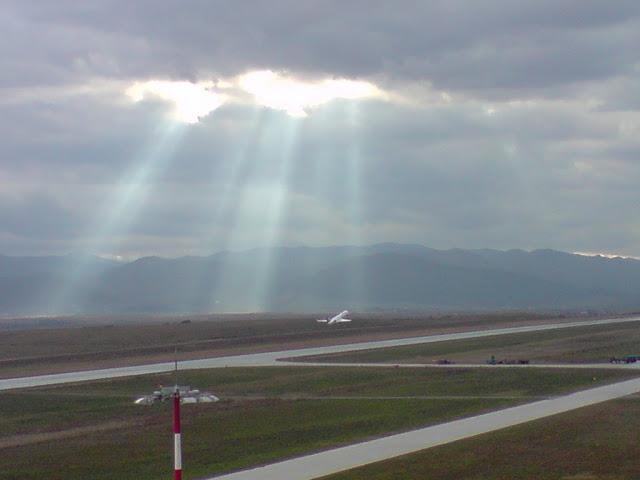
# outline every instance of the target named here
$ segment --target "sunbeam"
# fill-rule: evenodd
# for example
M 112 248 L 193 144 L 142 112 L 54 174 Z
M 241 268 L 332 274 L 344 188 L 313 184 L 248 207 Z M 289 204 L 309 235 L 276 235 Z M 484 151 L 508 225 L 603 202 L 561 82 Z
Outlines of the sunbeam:
M 299 120 L 264 108 L 259 108 L 254 112 L 253 127 L 246 132 L 245 140 L 227 160 L 231 165 L 226 170 L 228 175 L 223 181 L 215 179 L 216 183 L 224 183 L 224 188 L 217 190 L 213 198 L 216 203 L 212 226 L 205 242 L 227 251 L 224 262 L 215 265 L 216 272 L 207 272 L 210 290 L 208 305 L 211 310 L 224 309 L 225 305 L 234 300 L 226 298 L 241 281 L 245 311 L 260 311 L 268 307 L 268 298 L 274 260 L 269 256 L 270 247 L 277 245 L 281 238 L 288 205 L 290 198 L 289 181 Z M 257 243 L 263 247 L 256 250 L 254 259 L 250 265 L 238 265 L 233 262 L 233 251 L 252 243 Z M 197 300 L 202 303 L 201 297 Z
M 260 142 L 268 123 L 268 110 L 256 106 L 253 110 L 250 126 L 244 136 L 245 141 L 236 147 L 234 153 L 225 159 L 229 166 L 230 175 L 223 181 L 215 179 L 217 183 L 223 185 L 215 191 L 215 226 L 226 226 L 221 234 L 219 229 L 212 233 L 207 242 L 222 249 L 233 248 L 233 240 L 231 236 L 234 230 L 234 224 L 238 218 L 240 202 L 238 201 L 242 191 L 251 180 L 255 165 L 261 154 L 259 149 Z
M 230 246 L 247 242 L 247 232 L 259 232 L 258 243 L 264 247 L 257 251 L 251 274 L 250 285 L 246 285 L 247 306 L 254 310 L 263 310 L 268 307 L 267 300 L 270 285 L 275 281 L 273 269 L 275 260 L 271 256 L 271 247 L 276 246 L 280 240 L 284 228 L 283 223 L 290 199 L 289 181 L 298 129 L 300 120 L 275 113 L 263 118 L 254 147 L 252 175 L 246 178 L 235 208 L 236 213 L 230 238 Z
M 357 106 L 354 102 L 349 102 L 347 106 L 347 122 L 350 134 L 350 142 L 346 153 L 347 161 L 347 176 L 348 188 L 346 212 L 349 219 L 348 223 L 350 227 L 347 233 L 350 245 L 362 245 L 363 210 L 361 184 L 361 161 L 360 142 L 358 129 L 359 121 Z M 357 301 L 365 301 L 365 279 L 363 273 L 356 262 L 353 269 L 348 272 L 348 279 L 349 297 Z M 348 307 L 356 310 L 359 305 L 353 304 Z
M 110 197 L 82 237 L 83 251 L 111 256 L 132 239 L 131 228 L 140 220 L 140 213 L 152 195 L 155 177 L 163 171 L 181 143 L 186 124 L 196 123 L 226 103 L 244 108 L 252 104 L 253 121 L 244 138 L 235 148 L 236 153 L 217 159 L 222 164 L 213 171 L 225 172 L 226 179 L 215 178 L 215 183 L 220 186 L 212 196 L 209 233 L 202 234 L 200 249 L 210 246 L 231 250 L 258 245 L 264 247 L 251 266 L 251 272 L 237 280 L 224 264 L 203 269 L 201 283 L 193 289 L 192 306 L 215 308 L 224 300 L 226 285 L 240 281 L 244 282 L 247 310 L 267 310 L 277 278 L 278 259 L 272 257 L 273 247 L 293 242 L 300 229 L 293 219 L 301 216 L 295 199 L 301 199 L 313 208 L 317 208 L 327 220 L 328 226 L 320 242 L 325 244 L 337 235 L 348 243 L 360 244 L 359 219 L 362 213 L 359 204 L 361 196 L 359 179 L 360 155 L 357 140 L 341 129 L 354 131 L 356 123 L 355 99 L 384 95 L 373 84 L 343 79 L 304 81 L 291 76 L 264 71 L 247 73 L 231 79 L 205 83 L 153 80 L 133 84 L 124 92 L 134 103 L 155 99 L 174 106 L 173 120 L 139 157 L 136 163 L 113 188 Z M 318 159 L 316 176 L 300 180 L 305 185 L 292 185 L 297 162 L 310 162 L 309 158 L 297 158 L 302 124 L 325 131 L 315 146 L 326 150 L 326 157 Z M 72 300 L 78 298 L 89 274 L 89 263 L 81 262 L 68 276 L 69 280 L 51 293 L 52 310 L 65 310 Z M 341 133 L 337 145 L 327 145 L 324 139 L 336 132 Z M 326 125 L 319 119 L 311 120 L 310 112 L 326 116 Z M 331 214 L 337 207 L 339 214 Z M 347 227 L 355 221 L 356 227 Z
M 267 124 L 268 110 L 255 106 L 252 110 L 252 119 L 242 142 L 237 145 L 233 153 L 223 157 L 228 175 L 224 179 L 211 178 L 220 187 L 213 189 L 211 198 L 213 214 L 211 225 L 203 243 L 216 249 L 228 252 L 234 250 L 238 235 L 238 223 L 242 213 L 242 192 L 250 186 L 252 172 L 258 159 L 260 140 Z M 200 279 L 198 291 L 194 293 L 193 304 L 206 305 L 209 312 L 224 308 L 230 300 L 227 296 L 235 289 L 233 285 L 244 280 L 236 276 L 237 268 L 232 268 L 228 261 L 233 256 L 230 252 L 226 257 L 227 262 L 213 266 L 213 270 L 204 271 Z M 258 307 L 247 305 L 248 309 L 252 311 Z
M 135 222 L 152 192 L 154 178 L 164 170 L 173 157 L 184 133 L 184 125 L 174 122 L 164 125 L 159 136 L 154 135 L 132 168 L 123 175 L 105 204 L 101 213 L 95 216 L 82 237 L 85 252 L 98 254 L 117 251 L 120 244 L 124 243 L 131 226 Z M 64 312 L 70 308 L 70 302 L 75 302 L 82 298 L 84 288 L 91 279 L 89 269 L 89 257 L 83 257 L 66 277 L 66 282 L 58 285 L 54 292 L 49 292 L 47 302 L 52 312 Z
M 172 160 L 186 130 L 184 125 L 173 122 L 165 125 L 162 132 L 150 141 L 148 149 L 141 154 L 139 163 L 123 176 L 117 186 L 111 201 L 105 205 L 105 209 L 91 229 L 93 240 L 91 251 L 102 252 L 107 240 L 117 232 L 127 232 L 152 192 L 154 178 L 164 171 L 168 164 Z
M 273 247 L 280 245 L 282 233 L 284 228 L 283 221 L 286 217 L 289 205 L 292 200 L 292 193 L 290 189 L 290 176 L 295 154 L 295 144 L 298 138 L 298 130 L 301 122 L 294 118 L 288 118 L 282 127 L 283 131 L 282 148 L 277 177 L 271 187 L 272 191 L 268 200 L 267 213 L 265 225 L 265 244 L 270 247 L 256 268 L 255 282 L 253 287 L 254 297 L 257 303 L 265 309 L 268 305 L 269 291 L 268 287 L 279 280 L 274 267 L 278 259 L 273 257 L 274 252 Z

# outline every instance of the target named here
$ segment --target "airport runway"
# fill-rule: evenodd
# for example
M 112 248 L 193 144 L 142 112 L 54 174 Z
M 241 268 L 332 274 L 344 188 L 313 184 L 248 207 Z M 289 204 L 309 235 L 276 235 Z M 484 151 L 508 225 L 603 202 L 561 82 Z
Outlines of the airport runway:
M 565 396 L 504 409 L 489 413 L 373 440 L 280 462 L 256 468 L 210 478 L 206 480 L 309 480 L 353 468 L 407 454 L 481 434 L 497 430 L 624 396 L 640 392 L 640 378 L 587 390 Z
M 181 370 L 209 368 L 238 367 L 250 367 L 283 365 L 282 359 L 292 359 L 299 357 L 380 348 L 411 345 L 518 333 L 618 323 L 636 322 L 640 321 L 640 317 L 631 317 L 627 318 L 606 319 L 494 329 L 399 339 L 320 347 L 211 358 L 207 359 L 182 361 L 178 364 Z M 107 379 L 148 374 L 170 372 L 176 367 L 173 361 L 163 363 L 85 371 L 5 379 L 0 380 L 0 391 L 86 381 Z M 314 363 L 305 363 L 301 361 L 286 364 L 301 365 L 325 366 L 328 364 Z M 368 364 L 366 366 L 380 366 Z
M 640 378 L 607 386 L 595 388 L 556 398 L 539 401 L 498 411 L 399 434 L 276 463 L 261 467 L 210 478 L 217 480 L 306 480 L 429 448 L 571 410 L 640 392 Z M 188 369 L 283 365 L 282 358 L 290 360 L 308 355 L 314 355 L 474 338 L 517 333 L 640 321 L 640 317 L 586 321 L 498 329 L 331 346 L 232 356 L 180 362 L 180 369 Z M 173 362 L 164 363 L 0 380 L 0 391 L 57 384 L 114 378 L 172 371 L 175 366 Z M 503 365 L 490 368 L 534 368 L 534 365 Z M 290 364 L 322 366 L 341 364 L 306 363 L 301 359 Z M 638 368 L 638 364 L 616 366 L 622 368 Z M 617 367 L 607 363 L 601 367 L 613 368 Z M 587 368 L 598 368 L 596 364 Z M 551 368 L 547 365 L 539 367 Z

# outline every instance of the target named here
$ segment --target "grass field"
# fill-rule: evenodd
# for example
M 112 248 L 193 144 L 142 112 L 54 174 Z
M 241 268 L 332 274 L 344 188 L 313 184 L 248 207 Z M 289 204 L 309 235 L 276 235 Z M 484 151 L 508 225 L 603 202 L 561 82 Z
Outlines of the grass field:
M 210 391 L 222 398 L 219 403 L 183 406 L 184 479 L 195 479 L 386 434 L 401 431 L 637 376 L 635 370 L 452 368 L 448 369 L 345 367 L 286 367 L 232 368 L 179 372 L 179 382 Z M 174 375 L 168 374 L 0 393 L 0 470 L 2 479 L 172 478 L 172 422 L 171 405 L 133 406 L 136 396 L 152 392 L 159 382 L 174 384 Z M 635 432 L 640 428 L 640 398 L 633 396 L 400 458 L 330 477 L 336 479 L 594 479 L 640 479 L 640 460 Z M 330 335 L 344 334 L 346 339 L 415 334 L 486 328 L 492 324 L 488 316 L 433 320 L 408 319 L 404 324 L 376 318 L 356 334 L 351 330 L 313 331 L 318 326 L 287 321 L 270 331 L 262 321 L 247 320 L 236 332 L 227 324 L 219 346 L 201 344 L 215 340 L 197 338 L 212 325 L 184 324 L 83 328 L 50 331 L 50 346 L 44 330 L 32 331 L 36 339 L 0 332 L 0 350 L 15 352 L 5 371 L 27 367 L 41 370 L 45 364 L 73 365 L 76 355 L 82 365 L 91 365 L 91 355 L 103 362 L 116 357 L 127 361 L 154 358 L 149 352 L 168 348 L 172 334 L 200 354 L 337 341 Z M 430 363 L 439 358 L 482 363 L 493 354 L 498 358 L 529 358 L 533 364 L 560 361 L 601 363 L 611 356 L 636 353 L 639 337 L 631 324 L 527 334 L 364 352 L 341 359 L 406 363 Z M 532 318 L 504 316 L 497 317 L 498 326 L 526 323 Z M 138 351 L 133 340 L 141 332 L 149 332 L 158 329 Z M 79 342 L 88 337 L 94 338 L 89 346 L 70 342 L 65 351 L 64 338 Z M 103 339 L 95 338 L 97 332 L 108 332 Z M 120 358 L 118 352 L 130 352 Z
M 629 372 L 580 370 L 528 371 L 473 369 L 403 369 L 275 367 L 190 371 L 180 372 L 180 383 L 193 385 L 221 396 L 224 400 L 216 404 L 185 405 L 183 409 L 184 478 L 195 478 L 254 465 L 389 433 L 419 427 L 590 386 L 629 378 Z M 134 406 L 131 401 L 139 394 L 152 391 L 158 382 L 172 383 L 172 375 L 154 375 L 128 379 L 4 393 L 0 397 L 0 445 L 1 449 L 0 470 L 7 479 L 60 479 L 113 478 L 116 471 L 118 478 L 155 479 L 171 471 L 172 418 L 171 405 Z
M 434 363 L 441 359 L 446 359 L 456 363 L 484 363 L 493 356 L 498 360 L 512 360 L 525 359 L 536 364 L 571 364 L 608 363 L 611 357 L 640 353 L 640 330 L 635 322 L 601 326 L 591 326 L 557 330 L 494 336 L 474 339 L 434 343 L 309 357 L 304 359 L 335 362 L 366 362 L 405 363 Z

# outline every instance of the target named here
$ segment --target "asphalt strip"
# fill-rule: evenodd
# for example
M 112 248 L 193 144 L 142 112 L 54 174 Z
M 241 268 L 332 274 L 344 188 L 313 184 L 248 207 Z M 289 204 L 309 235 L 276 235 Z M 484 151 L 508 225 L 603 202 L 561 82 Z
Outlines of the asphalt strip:
M 516 425 L 640 392 L 640 378 L 578 392 L 564 396 L 535 402 L 403 433 L 321 452 L 252 469 L 209 478 L 208 480 L 309 480 L 372 463 L 411 453 Z
M 358 343 L 260 353 L 184 361 L 180 363 L 180 369 L 219 368 L 230 366 L 242 366 L 247 367 L 277 365 L 283 365 L 278 360 L 285 357 L 289 359 L 309 355 L 320 355 L 377 348 L 400 346 L 501 335 L 585 326 L 632 322 L 640 322 L 640 317 L 631 317 L 627 318 L 613 318 L 554 324 L 533 325 L 437 335 Z M 0 391 L 77 382 L 168 372 L 174 369 L 174 362 L 93 370 L 15 378 L 0 379 Z

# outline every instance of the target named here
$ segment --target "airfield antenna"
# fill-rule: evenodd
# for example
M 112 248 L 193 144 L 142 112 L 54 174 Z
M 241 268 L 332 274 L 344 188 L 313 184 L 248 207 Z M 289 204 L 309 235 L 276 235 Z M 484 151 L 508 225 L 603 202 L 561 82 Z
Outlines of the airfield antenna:
M 182 466 L 181 443 L 180 411 L 180 392 L 177 377 L 178 368 L 177 355 L 177 346 L 174 351 L 174 356 L 175 368 L 174 372 L 175 376 L 175 387 L 173 396 L 174 406 L 174 480 L 182 480 Z
M 181 444 L 180 419 L 180 392 L 178 386 L 176 385 L 173 398 L 174 402 L 174 480 L 182 480 L 182 467 Z

